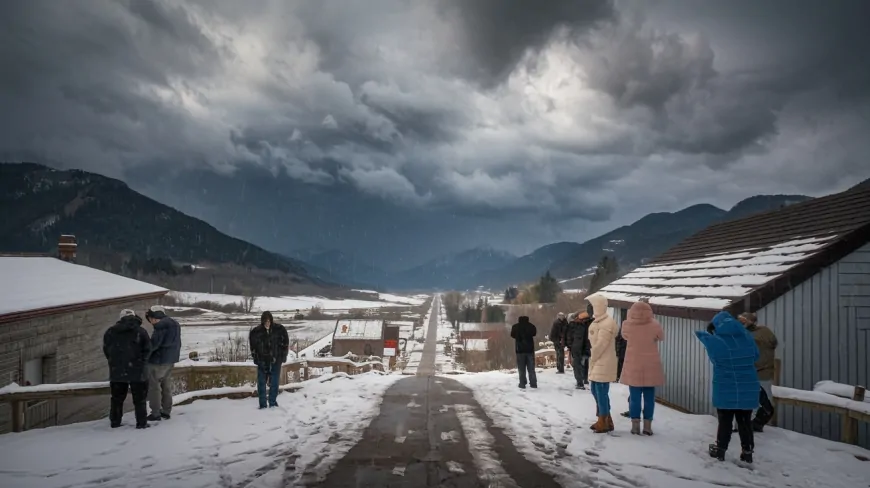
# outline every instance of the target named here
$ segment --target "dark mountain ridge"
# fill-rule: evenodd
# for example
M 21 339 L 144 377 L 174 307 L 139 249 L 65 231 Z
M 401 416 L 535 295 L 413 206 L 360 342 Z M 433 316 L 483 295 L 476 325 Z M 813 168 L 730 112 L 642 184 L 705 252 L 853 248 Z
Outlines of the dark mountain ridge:
M 222 233 L 210 225 L 142 195 L 118 180 L 79 170 L 56 170 L 34 163 L 0 163 L 0 251 L 10 253 L 53 252 L 61 234 L 74 234 L 78 242 L 80 263 L 126 275 L 132 275 L 160 284 L 174 284 L 187 271 L 223 267 L 218 290 L 214 288 L 214 278 L 209 278 L 209 289 L 192 291 L 238 292 L 244 289 L 261 291 L 266 287 L 285 290 L 296 287 L 334 287 L 327 276 L 309 269 L 305 263 L 266 250 L 247 242 Z M 197 265 L 176 267 L 169 262 L 181 265 Z

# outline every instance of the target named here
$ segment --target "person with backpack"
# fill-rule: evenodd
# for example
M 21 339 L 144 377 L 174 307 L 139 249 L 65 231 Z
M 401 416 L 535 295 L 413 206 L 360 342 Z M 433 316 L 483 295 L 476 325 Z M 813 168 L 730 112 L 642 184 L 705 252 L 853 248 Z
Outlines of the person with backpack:
M 105 332 L 103 339 L 103 351 L 109 365 L 109 381 L 111 394 L 109 416 L 111 429 L 121 426 L 125 401 L 129 390 L 132 396 L 137 429 L 148 429 L 146 401 L 148 386 L 146 364 L 151 350 L 149 334 L 142 326 L 142 319 L 131 310 L 125 309 L 120 312 L 118 321 Z
M 257 367 L 257 385 L 259 408 L 264 409 L 268 407 L 277 407 L 277 397 L 279 389 L 281 365 L 287 360 L 289 352 L 289 337 L 284 326 L 274 322 L 272 314 L 267 311 L 263 311 L 260 324 L 252 329 L 249 335 L 249 346 L 253 360 Z M 266 390 L 267 379 L 269 383 L 268 399 Z
M 751 421 L 753 411 L 758 407 L 760 385 L 755 364 L 759 357 L 759 350 L 752 336 L 739 321 L 726 311 L 722 311 L 715 316 L 705 331 L 696 331 L 696 335 L 705 348 L 713 368 L 712 391 L 712 402 L 718 413 L 717 441 L 709 446 L 709 455 L 723 462 L 732 437 L 732 424 L 736 419 L 742 451 L 739 459 L 751 464 L 754 450 L 754 439 Z

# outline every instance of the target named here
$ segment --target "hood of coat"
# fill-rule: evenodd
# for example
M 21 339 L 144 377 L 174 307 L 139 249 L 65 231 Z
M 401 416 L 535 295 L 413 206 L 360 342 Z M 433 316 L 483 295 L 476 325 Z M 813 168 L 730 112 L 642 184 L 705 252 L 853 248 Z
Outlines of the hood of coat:
M 135 315 L 130 315 L 121 318 L 114 324 L 112 328 L 118 331 L 129 331 L 134 330 L 141 326 L 142 320 L 141 318 Z
M 631 306 L 627 314 L 627 320 L 631 321 L 632 324 L 637 325 L 646 325 L 654 322 L 654 316 L 652 308 L 648 303 L 642 302 L 637 302 Z
M 746 332 L 744 325 L 735 318 L 729 312 L 721 311 L 713 318 L 712 323 L 715 329 L 715 334 L 723 336 L 733 336 L 745 334 Z
M 521 316 L 518 318 L 518 322 L 521 324 L 528 324 L 529 322 L 529 317 L 527 316 Z
M 600 318 L 606 315 L 607 311 L 608 301 L 606 297 L 598 293 L 589 296 L 585 299 L 592 305 L 593 310 L 593 314 L 596 319 Z

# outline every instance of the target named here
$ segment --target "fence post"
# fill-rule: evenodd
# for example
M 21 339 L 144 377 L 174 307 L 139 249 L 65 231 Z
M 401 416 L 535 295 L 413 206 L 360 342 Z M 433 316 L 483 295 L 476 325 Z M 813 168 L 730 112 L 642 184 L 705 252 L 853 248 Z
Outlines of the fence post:
M 303 379 L 304 381 L 308 381 L 309 379 L 309 369 L 307 361 L 302 367 L 303 369 Z
M 858 437 L 858 424 L 857 419 L 852 418 L 849 414 L 849 412 L 845 412 L 842 416 L 842 442 L 850 444 L 857 445 Z M 866 389 L 862 386 L 855 386 L 852 400 L 863 402 L 864 400 Z
M 866 388 L 862 386 L 858 385 L 856 385 L 854 390 L 854 394 L 853 395 L 852 400 L 859 402 L 864 402 L 865 398 Z
M 14 401 L 10 404 L 12 411 L 12 424 L 13 432 L 23 432 L 25 427 L 25 408 L 26 402 L 22 401 Z
M 780 386 L 781 370 L 781 359 L 775 357 L 774 364 L 774 375 L 772 383 L 773 385 Z M 776 427 L 779 414 L 779 409 L 776 408 L 776 403 L 775 398 L 770 398 L 771 403 L 774 407 L 774 414 L 768 423 L 768 425 Z

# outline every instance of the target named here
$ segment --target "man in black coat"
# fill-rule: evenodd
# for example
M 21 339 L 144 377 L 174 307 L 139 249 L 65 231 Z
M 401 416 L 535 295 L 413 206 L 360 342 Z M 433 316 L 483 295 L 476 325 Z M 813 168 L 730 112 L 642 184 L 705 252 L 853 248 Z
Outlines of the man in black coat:
M 534 338 L 537 332 L 535 326 L 529 320 L 529 316 L 520 316 L 518 322 L 512 326 L 511 332 L 511 336 L 515 341 L 515 347 L 519 377 L 519 388 L 524 389 L 526 386 L 528 372 L 528 382 L 532 388 L 537 388 L 537 381 L 535 367 L 535 351 Z
M 565 317 L 565 313 L 559 312 L 552 325 L 549 337 L 550 341 L 552 341 L 556 352 L 557 370 L 557 374 L 564 374 L 565 370 L 565 356 L 566 336 L 568 329 L 568 322 Z
M 150 351 L 150 339 L 146 330 L 141 326 L 142 320 L 131 310 L 125 309 L 120 312 L 118 321 L 105 332 L 103 340 L 103 352 L 108 361 L 111 397 L 109 417 L 111 428 L 120 427 L 123 414 L 124 403 L 129 389 L 132 394 L 137 430 L 149 427 L 147 420 L 146 398 L 148 389 L 146 370 L 146 364 Z
M 585 312 L 578 314 L 574 315 L 573 320 L 569 322 L 569 326 L 567 336 L 567 346 L 571 353 L 572 365 L 577 389 L 586 389 L 585 385 L 588 383 L 588 363 L 591 356 L 591 344 L 588 337 L 588 330 L 594 318 Z
M 268 395 L 268 407 L 277 407 L 277 396 L 279 389 L 279 381 L 281 366 L 287 359 L 289 351 L 289 338 L 285 327 L 280 324 L 274 323 L 272 314 L 266 310 L 261 316 L 261 324 L 252 329 L 249 336 L 250 349 L 254 363 L 258 366 L 257 380 L 259 404 L 259 408 L 263 409 L 267 407 L 266 384 L 268 378 L 270 384 Z

